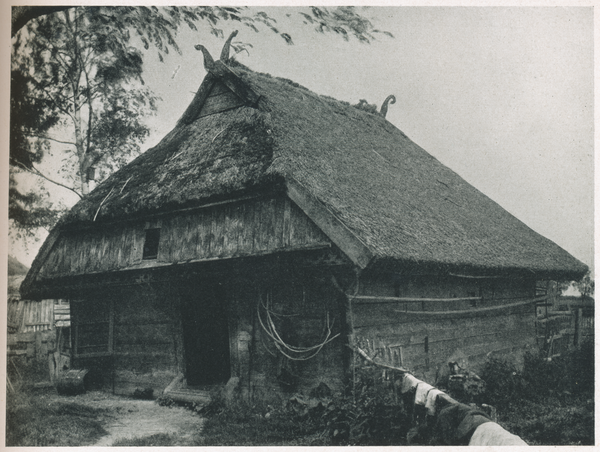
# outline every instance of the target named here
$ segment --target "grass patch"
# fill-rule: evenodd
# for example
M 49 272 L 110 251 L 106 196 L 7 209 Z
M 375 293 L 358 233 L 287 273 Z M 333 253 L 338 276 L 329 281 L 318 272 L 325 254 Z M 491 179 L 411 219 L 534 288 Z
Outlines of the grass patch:
M 114 442 L 111 446 L 116 447 L 150 447 L 154 446 L 159 447 L 180 446 L 184 446 L 189 444 L 183 444 L 175 435 L 162 433 L 160 434 L 156 434 L 144 437 L 127 439 L 121 439 Z
M 102 426 L 102 420 L 105 410 L 90 407 L 76 403 L 51 402 L 51 396 L 54 389 L 36 390 L 20 388 L 15 392 L 11 392 L 7 395 L 6 428 L 6 446 L 17 447 L 76 446 L 87 446 L 93 444 L 107 433 Z
M 221 412 L 208 418 L 204 424 L 202 434 L 194 439 L 194 445 L 203 446 L 301 446 L 328 445 L 328 441 L 321 432 L 316 429 L 311 423 L 300 421 L 285 410 L 274 410 L 262 415 L 260 410 L 255 407 L 238 405 L 234 408 L 228 408 Z
M 550 398 L 544 401 L 537 401 L 523 400 L 521 404 L 516 404 L 506 411 L 500 413 L 499 421 L 506 429 L 522 438 L 531 445 L 594 445 L 594 400 L 577 397 L 569 397 L 562 400 L 555 398 Z

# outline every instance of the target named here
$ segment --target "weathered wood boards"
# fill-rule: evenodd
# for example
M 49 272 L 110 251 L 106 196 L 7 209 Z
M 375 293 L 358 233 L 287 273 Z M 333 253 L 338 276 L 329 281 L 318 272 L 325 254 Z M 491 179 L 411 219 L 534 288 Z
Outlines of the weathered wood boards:
M 58 240 L 39 274 L 41 279 L 89 274 L 135 268 L 142 266 L 148 267 L 168 264 L 261 255 L 274 252 L 320 246 L 329 246 L 331 242 L 297 206 L 284 195 L 213 206 L 203 209 L 162 218 L 160 222 L 160 240 L 157 259 L 142 261 L 142 251 L 145 234 L 146 221 L 101 226 L 93 229 L 66 232 Z
M 541 299 L 533 296 L 533 280 L 524 280 L 517 278 L 494 282 L 494 290 L 490 290 L 488 282 L 464 281 L 445 276 L 404 276 L 401 283 L 392 276 L 377 275 L 362 282 L 361 293 L 349 297 L 351 307 L 355 341 L 393 366 L 409 367 L 414 372 L 433 381 L 439 366 L 457 352 L 466 357 L 474 367 L 483 363 L 490 354 L 509 355 L 514 352 L 520 352 L 536 345 L 535 329 L 536 303 Z M 518 361 L 521 353 L 517 353 L 512 357 Z M 475 293 L 486 296 L 473 297 Z M 397 296 L 390 296 L 393 291 Z

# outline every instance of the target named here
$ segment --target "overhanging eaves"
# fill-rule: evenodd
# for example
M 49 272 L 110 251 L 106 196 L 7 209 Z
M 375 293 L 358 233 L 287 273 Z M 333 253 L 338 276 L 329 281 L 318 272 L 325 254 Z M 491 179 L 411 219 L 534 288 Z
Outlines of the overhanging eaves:
M 309 193 L 307 189 L 297 181 L 289 177 L 286 181 L 287 193 L 291 200 L 295 202 L 302 210 L 329 238 L 355 265 L 362 269 L 366 268 L 373 259 L 373 254 L 369 248 L 336 216 L 321 202 Z

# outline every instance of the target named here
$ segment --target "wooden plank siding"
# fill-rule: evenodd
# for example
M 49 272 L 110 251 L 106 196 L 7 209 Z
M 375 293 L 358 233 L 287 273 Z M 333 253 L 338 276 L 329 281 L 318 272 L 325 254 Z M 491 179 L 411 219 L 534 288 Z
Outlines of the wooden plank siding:
M 63 232 L 40 270 L 39 278 L 44 279 L 65 276 L 81 275 L 171 264 L 257 255 L 316 246 L 328 246 L 330 242 L 324 233 L 292 202 L 285 196 L 275 196 L 218 205 L 194 211 L 176 213 L 162 218 L 158 254 L 156 260 L 142 260 L 142 251 L 145 234 L 145 221 L 116 223 L 85 230 Z
M 53 329 L 54 323 L 54 300 L 48 299 L 40 301 L 22 300 L 15 299 L 8 302 L 7 311 L 9 332 L 22 333 L 41 331 Z
M 130 288 L 122 288 L 118 291 L 108 290 L 80 303 L 80 309 L 74 314 L 86 312 L 90 315 L 90 307 L 98 305 L 100 300 L 111 300 L 111 312 L 97 312 L 102 318 L 110 318 L 110 352 L 102 356 L 77 356 L 74 365 L 84 368 L 88 368 L 98 387 L 111 388 L 115 393 L 130 395 L 137 389 L 154 389 L 156 397 L 168 385 L 181 369 L 181 350 L 179 324 L 180 317 L 177 290 L 169 285 L 143 285 Z
M 402 363 L 396 363 L 434 379 L 438 367 L 453 354 L 459 350 L 467 356 L 473 365 L 482 363 L 488 353 L 508 354 L 514 350 L 535 346 L 535 325 L 534 308 L 504 315 L 486 316 L 467 318 L 432 319 L 428 321 L 420 318 L 417 322 L 410 316 L 404 316 L 398 312 L 391 318 L 388 312 L 381 312 L 381 306 L 368 305 L 368 309 L 354 307 L 355 336 L 358 343 L 369 341 L 378 343 L 381 350 L 386 348 L 399 351 L 402 358 Z
M 496 281 L 482 280 L 468 280 L 446 276 L 422 275 L 393 275 L 382 273 L 361 280 L 359 295 L 350 298 L 354 339 L 361 348 L 391 360 L 390 365 L 405 367 L 428 381 L 435 381 L 437 369 L 456 353 L 467 356 L 471 369 L 477 369 L 485 360 L 488 354 L 508 355 L 517 351 L 511 358 L 516 358 L 517 365 L 523 350 L 536 346 L 535 322 L 536 318 L 535 283 L 530 279 L 508 278 Z

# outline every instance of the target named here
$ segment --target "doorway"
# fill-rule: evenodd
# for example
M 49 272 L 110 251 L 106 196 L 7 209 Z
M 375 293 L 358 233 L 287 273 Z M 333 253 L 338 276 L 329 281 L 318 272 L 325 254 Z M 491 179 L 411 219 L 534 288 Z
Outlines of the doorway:
M 183 299 L 182 306 L 182 320 L 187 387 L 198 387 L 226 383 L 230 377 L 230 357 L 228 324 L 225 293 L 219 285 L 212 286 L 196 286 L 187 292 Z

